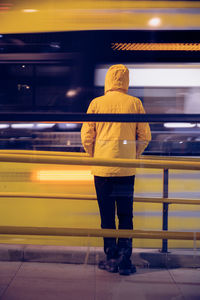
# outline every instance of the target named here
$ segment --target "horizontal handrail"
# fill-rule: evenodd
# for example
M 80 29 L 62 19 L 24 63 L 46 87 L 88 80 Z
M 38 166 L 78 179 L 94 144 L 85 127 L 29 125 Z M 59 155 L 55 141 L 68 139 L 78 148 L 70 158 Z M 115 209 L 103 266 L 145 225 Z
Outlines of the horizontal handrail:
M 200 205 L 200 200 L 190 199 L 186 199 L 170 198 L 152 198 L 138 197 L 134 197 L 134 202 L 142 202 L 157 203 L 161 203 L 176 204 L 196 205 Z
M 32 150 L 6 150 L 2 149 L 4 150 L 0 150 L 0 154 L 11 154 L 28 155 L 39 155 L 62 156 L 66 156 L 83 157 L 89 157 L 89 155 L 87 153 L 83 152 L 70 152 L 54 151 L 50 151 Z
M 200 123 L 200 114 L 130 114 L 97 114 L 75 113 L 66 113 L 58 112 L 60 113 L 42 112 L 8 112 L 10 113 L 4 112 L 0 112 L 0 118 L 1 122 L 51 122 L 55 123 L 60 122 L 71 122 L 75 123 L 92 122 L 127 122 L 125 123 L 132 122 L 152 122 L 156 123 L 171 122 L 191 122 Z
M 20 198 L 41 199 L 48 199 L 69 200 L 89 200 L 87 201 L 93 200 L 93 201 L 97 200 L 96 196 L 94 195 L 88 195 L 68 194 L 49 194 L 31 193 L 11 192 L 0 192 L 0 198 Z M 134 197 L 134 202 L 159 203 L 180 204 L 196 205 L 200 205 L 200 200 L 191 199 L 187 199 L 167 198 L 158 198 Z
M 146 155 L 142 155 L 141 158 L 142 159 L 159 160 L 177 161 L 181 161 L 196 162 L 200 162 L 200 157 L 185 157 L 177 156 L 179 157 L 175 156 L 162 156 Z
M 169 169 L 192 170 L 200 170 L 200 162 L 180 162 L 156 160 L 138 159 L 118 159 L 120 158 L 112 159 L 101 158 L 83 157 L 65 157 L 57 156 L 57 157 L 49 155 L 48 156 L 38 155 L 32 156 L 28 155 L 16 154 L 4 154 L 0 153 L 0 162 L 34 163 L 45 164 L 60 164 L 77 165 L 104 166 L 108 166 L 112 167 L 115 166 L 127 168 L 148 168 Z
M 0 235 L 29 235 L 52 236 L 76 236 L 99 237 L 110 237 L 129 238 L 162 239 L 187 240 L 200 240 L 200 232 L 186 232 L 164 231 L 157 231 L 135 230 L 125 230 L 103 229 L 76 228 L 66 228 L 44 227 L 27 227 L 5 226 L 0 226 Z
M 41 155 L 60 156 L 88 157 L 90 156 L 87 153 L 83 152 L 69 152 L 55 151 L 51 151 L 31 150 L 9 150 L 11 149 L 6 150 L 2 149 L 1 151 L 0 149 L 0 154 L 16 154 L 35 155 Z M 196 162 L 200 162 L 200 158 L 194 157 L 189 157 L 165 156 L 147 155 L 143 155 L 139 158 L 146 160 L 158 160 L 181 161 L 186 161 L 191 162 L 195 161 Z

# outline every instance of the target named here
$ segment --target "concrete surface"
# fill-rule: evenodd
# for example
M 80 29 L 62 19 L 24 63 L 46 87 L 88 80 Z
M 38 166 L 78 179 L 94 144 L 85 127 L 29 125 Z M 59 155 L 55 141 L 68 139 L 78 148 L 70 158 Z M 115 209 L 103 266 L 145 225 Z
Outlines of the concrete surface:
M 89 247 L 91 248 L 83 247 L 55 246 L 24 245 L 20 245 L 0 244 L 0 261 L 44 262 L 49 263 L 60 263 L 83 264 L 97 264 L 100 260 L 104 258 L 104 254 L 102 248 Z M 169 250 L 169 253 L 160 253 L 158 249 L 138 249 L 134 248 L 133 250 L 132 259 L 133 263 L 140 267 L 160 268 L 195 267 L 200 267 L 200 250 L 199 248 L 194 251 L 191 249 L 186 250 L 182 249 L 177 249 Z
M 137 268 L 137 273 L 129 276 L 121 276 L 118 274 L 109 273 L 103 270 L 99 270 L 96 265 L 76 264 L 40 263 L 31 262 L 0 262 L 0 300 L 59 300 L 122 300 L 131 300 L 135 299 L 140 300 L 166 300 L 170 299 L 175 300 L 196 300 L 200 299 L 200 269 L 164 269 Z

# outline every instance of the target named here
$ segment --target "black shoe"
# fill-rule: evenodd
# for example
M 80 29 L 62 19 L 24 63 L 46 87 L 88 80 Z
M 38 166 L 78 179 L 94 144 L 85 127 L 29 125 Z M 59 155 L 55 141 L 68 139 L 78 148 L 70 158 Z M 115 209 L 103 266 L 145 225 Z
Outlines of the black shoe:
M 123 275 L 127 276 L 136 272 L 136 268 L 135 265 L 132 264 L 130 259 L 123 258 L 119 263 L 118 266 L 120 276 L 121 275 Z
M 105 261 L 100 261 L 98 264 L 98 268 L 102 270 L 105 270 L 106 268 L 106 262 L 108 261 L 103 260 Z
M 110 260 L 100 261 L 98 265 L 99 269 L 105 270 L 112 273 L 117 273 L 118 271 L 118 264 L 116 259 L 108 259 Z
M 131 272 L 132 274 L 137 272 L 137 270 L 134 264 L 131 263 Z

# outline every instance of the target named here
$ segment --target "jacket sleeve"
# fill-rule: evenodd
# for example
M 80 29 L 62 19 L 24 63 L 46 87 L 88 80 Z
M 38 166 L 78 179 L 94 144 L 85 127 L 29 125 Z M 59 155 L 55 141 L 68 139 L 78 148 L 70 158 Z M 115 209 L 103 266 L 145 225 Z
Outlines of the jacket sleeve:
M 94 152 L 94 147 L 96 135 L 96 127 L 95 122 L 90 122 L 86 123 L 83 123 L 83 125 L 81 131 L 81 138 L 83 146 L 87 154 L 88 152 L 89 156 L 93 156 Z M 88 108 L 87 113 L 95 113 L 94 106 L 92 102 L 91 102 Z
M 137 138 L 136 145 L 136 157 L 139 158 L 139 157 L 143 152 L 148 145 L 151 140 L 151 134 L 150 127 L 148 123 L 137 123 L 136 128 L 136 140 Z M 145 114 L 145 111 L 141 102 L 140 100 L 139 105 L 139 112 L 137 113 Z

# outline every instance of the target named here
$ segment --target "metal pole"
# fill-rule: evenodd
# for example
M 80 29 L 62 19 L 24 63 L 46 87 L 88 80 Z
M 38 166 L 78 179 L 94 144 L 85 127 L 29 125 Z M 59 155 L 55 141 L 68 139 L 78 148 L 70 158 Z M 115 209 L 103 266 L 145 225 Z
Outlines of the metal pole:
M 168 198 L 168 186 L 169 174 L 169 170 L 167 169 L 163 169 L 163 198 Z M 162 229 L 167 231 L 168 229 L 168 203 L 163 203 L 163 212 L 162 225 Z M 168 251 L 168 241 L 167 239 L 163 239 L 162 242 L 162 253 L 167 253 Z

